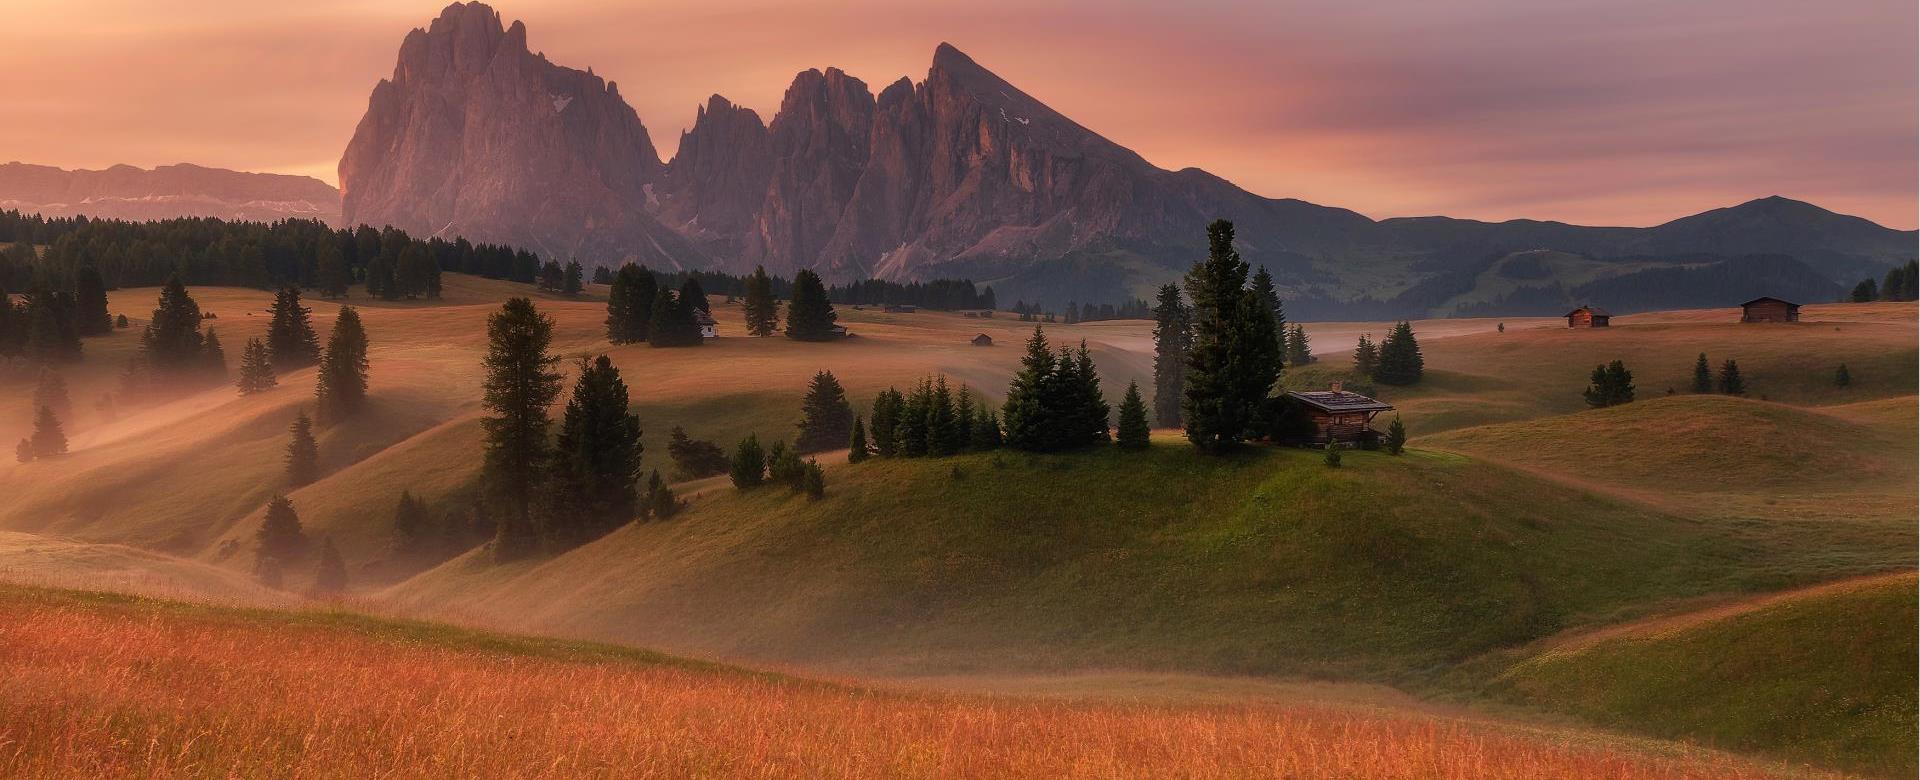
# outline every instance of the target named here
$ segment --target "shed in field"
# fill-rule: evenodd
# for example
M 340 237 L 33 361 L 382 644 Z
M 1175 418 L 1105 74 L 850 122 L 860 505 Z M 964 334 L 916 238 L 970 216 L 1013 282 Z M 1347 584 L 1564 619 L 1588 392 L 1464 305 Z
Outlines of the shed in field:
M 712 339 L 717 338 L 717 321 L 706 311 L 696 308 L 693 312 L 693 316 L 698 326 L 703 339 Z
M 978 347 L 988 347 L 993 346 L 993 340 L 988 334 L 980 333 L 971 339 L 971 345 Z
M 1763 296 L 1741 304 L 1743 312 L 1741 322 L 1799 322 L 1799 304 L 1772 297 Z
M 884 311 L 888 313 L 915 313 L 917 310 L 917 306 L 913 304 L 891 304 L 884 307 Z
M 1391 405 L 1357 393 L 1345 392 L 1337 381 L 1329 391 L 1292 392 L 1288 395 L 1302 406 L 1318 429 L 1311 442 L 1323 444 L 1335 443 L 1354 444 L 1378 440 L 1381 434 L 1370 426 L 1377 413 L 1394 409 Z
M 1588 305 L 1584 305 L 1569 312 L 1565 316 L 1568 321 L 1568 328 L 1592 328 L 1609 327 L 1610 313 L 1604 309 Z

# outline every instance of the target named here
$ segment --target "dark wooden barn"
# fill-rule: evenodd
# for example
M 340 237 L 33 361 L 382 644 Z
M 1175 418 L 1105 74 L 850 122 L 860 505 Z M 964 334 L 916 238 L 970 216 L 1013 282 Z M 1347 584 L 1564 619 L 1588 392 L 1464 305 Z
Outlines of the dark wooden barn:
M 1568 321 L 1568 328 L 1592 328 L 1609 327 L 1610 313 L 1604 309 L 1597 307 L 1584 305 L 1569 312 L 1565 316 Z
M 1377 441 L 1381 434 L 1372 428 L 1371 422 L 1380 412 L 1393 410 L 1391 405 L 1360 394 L 1344 391 L 1339 383 L 1334 383 L 1329 391 L 1290 392 L 1289 396 L 1299 403 L 1318 429 L 1309 442 L 1321 444 L 1335 443 L 1354 444 Z
M 981 333 L 972 338 L 971 342 L 973 346 L 980 347 L 988 347 L 993 346 L 993 339 L 987 334 Z
M 1741 304 L 1743 312 L 1741 322 L 1799 322 L 1799 304 L 1772 297 L 1763 296 Z

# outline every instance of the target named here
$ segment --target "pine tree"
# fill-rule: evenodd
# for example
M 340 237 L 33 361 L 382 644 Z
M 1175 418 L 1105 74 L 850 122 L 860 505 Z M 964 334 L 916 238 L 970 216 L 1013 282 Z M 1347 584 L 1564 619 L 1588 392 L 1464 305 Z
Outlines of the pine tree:
M 657 469 L 652 471 L 648 481 L 644 510 L 646 514 L 655 520 L 665 520 L 677 513 L 681 505 L 674 493 L 661 476 Z
M 151 370 L 167 376 L 178 376 L 203 366 L 203 337 L 199 330 L 201 310 L 189 294 L 178 276 L 174 274 L 163 287 L 158 304 L 142 338 L 142 363 Z
M 584 290 L 583 268 L 577 260 L 570 260 L 565 267 L 562 289 L 563 293 L 570 296 L 577 296 Z
M 1403 453 L 1407 437 L 1406 428 L 1400 417 L 1397 415 L 1389 425 L 1385 442 L 1387 450 L 1391 455 L 1399 455 Z
M 352 270 L 336 242 L 329 240 L 320 240 L 315 249 L 315 284 L 323 298 L 334 299 L 347 297 L 352 280 Z
M 699 479 L 726 473 L 731 465 L 728 457 L 714 442 L 692 440 L 679 425 L 671 429 L 668 447 L 669 458 L 674 462 L 677 475 L 682 480 Z
M 813 378 L 803 401 L 795 449 L 803 454 L 838 448 L 848 442 L 855 415 L 842 387 L 831 372 L 819 371 Z
M 1835 386 L 1843 388 L 1851 386 L 1851 377 L 1849 369 L 1845 363 L 1841 363 L 1835 370 L 1833 379 Z
M 1130 382 L 1128 389 L 1120 408 L 1117 441 L 1121 448 L 1135 450 L 1148 448 L 1150 441 L 1150 431 L 1144 404 L 1138 389 L 1137 382 Z
M 1354 354 L 1354 372 L 1360 376 L 1367 377 L 1372 376 L 1378 364 L 1379 350 L 1366 333 L 1359 337 Z
M 36 413 L 30 443 L 33 456 L 38 459 L 42 459 L 64 455 L 68 452 L 68 442 L 58 418 L 50 406 L 40 406 Z
M 652 319 L 649 325 L 648 343 L 653 347 L 680 347 L 699 346 L 704 343 L 692 306 L 683 296 L 676 296 L 672 291 L 662 287 L 657 291 L 652 310 Z
M 1746 387 L 1742 378 L 1736 360 L 1728 359 L 1722 363 L 1718 379 L 1718 391 L 1723 394 L 1743 397 L 1746 393 Z
M 43 365 L 59 362 L 70 362 L 80 359 L 82 351 L 78 330 L 73 321 L 73 307 L 70 299 L 42 287 L 29 294 L 23 318 L 26 324 L 22 353 Z M 194 315 L 197 321 L 197 308 Z
M 771 281 L 761 266 L 756 266 L 754 273 L 747 281 L 745 299 L 743 307 L 748 331 L 752 336 L 761 337 L 773 335 L 778 326 L 779 304 L 773 295 Z
M 1597 408 L 1615 406 L 1631 402 L 1635 398 L 1631 372 L 1626 369 L 1622 361 L 1616 360 L 1607 365 L 1597 365 L 1591 375 L 1590 385 L 1583 394 L 1588 405 Z
M 687 303 L 690 308 L 705 312 L 711 313 L 710 302 L 697 275 L 689 273 L 683 282 L 679 294 L 679 299 Z
M 368 358 L 368 340 L 356 310 L 349 306 L 341 306 L 317 372 L 316 387 L 316 407 L 319 420 L 330 423 L 345 420 L 364 408 L 367 392 Z
M 1111 409 L 1100 388 L 1099 377 L 1084 338 L 1075 353 L 1070 381 L 1072 392 L 1065 412 L 1071 421 L 1071 428 L 1065 443 L 1069 447 L 1108 442 L 1110 438 L 1110 425 Z
M 920 457 L 928 454 L 928 435 L 933 395 L 931 379 L 925 380 L 905 399 L 896 428 L 896 453 L 901 457 Z
M 1344 449 L 1344 445 L 1338 442 L 1332 442 L 1327 445 L 1324 456 L 1324 462 L 1326 466 L 1337 468 L 1342 465 L 1342 453 Z
M 411 564 L 419 564 L 429 561 L 432 557 L 438 540 L 432 535 L 431 516 L 425 503 L 412 495 L 410 491 L 403 490 L 396 503 L 392 519 L 393 537 L 391 552 L 396 559 Z
M 1897 266 L 1888 270 L 1884 280 L 1880 287 L 1881 295 L 1883 300 L 1892 301 L 1902 300 L 1906 282 L 1903 268 Z
M 1285 361 L 1286 365 L 1303 366 L 1315 361 L 1308 335 L 1305 331 L 1303 326 L 1296 324 L 1291 327 L 1291 332 L 1283 333 L 1284 343 Z
M 848 462 L 856 464 L 865 461 L 870 454 L 869 446 L 863 421 L 861 417 L 856 414 L 849 437 L 849 451 Z
M 37 409 L 43 407 L 52 409 L 55 415 L 62 418 L 71 417 L 71 403 L 66 382 L 60 372 L 48 367 L 42 367 L 32 398 L 33 407 Z
M 654 302 L 657 296 L 657 283 L 651 271 L 627 263 L 615 275 L 609 293 L 606 323 L 608 341 L 616 344 L 644 342 L 648 340 Z
M 927 454 L 937 457 L 951 456 L 959 452 L 964 446 L 966 431 L 959 428 L 952 393 L 943 374 L 936 379 L 927 412 Z
M 1375 381 L 1391 385 L 1413 385 L 1421 380 L 1424 370 L 1424 358 L 1409 322 L 1400 321 L 1378 348 L 1378 362 L 1372 376 Z
M 802 476 L 801 490 L 811 500 L 819 500 L 825 497 L 826 485 L 823 468 L 815 460 L 808 460 L 805 464 Z
M 89 264 L 81 266 L 74 274 L 74 299 L 76 310 L 74 314 L 75 327 L 80 335 L 100 335 L 112 331 L 112 321 L 109 315 L 106 284 L 97 268 Z
M 785 333 L 789 338 L 804 341 L 827 341 L 838 337 L 834 327 L 836 317 L 820 277 L 811 270 L 801 268 L 795 276 L 791 298 L 789 303 Z
M 636 514 L 637 486 L 642 451 L 640 419 L 629 411 L 629 390 L 606 354 L 589 363 L 583 359 L 579 366 L 579 376 L 565 410 L 555 445 L 551 469 L 553 480 L 551 491 L 557 510 L 548 523 L 557 541 L 570 547 L 629 521 Z
M 737 489 L 745 490 L 760 486 L 765 480 L 766 456 L 755 436 L 749 435 L 738 444 L 730 467 L 730 479 Z
M 249 395 L 265 391 L 277 385 L 277 380 L 264 343 L 258 339 L 248 339 L 245 347 L 236 385 L 241 395 Z
M 1850 296 L 1851 302 L 1858 303 L 1872 302 L 1879 298 L 1879 289 L 1874 279 L 1868 278 L 1862 280 L 1854 287 Z
M 302 305 L 298 288 L 286 287 L 277 292 L 265 342 L 269 359 L 276 370 L 291 370 L 315 364 L 319 358 L 319 343 L 311 322 L 310 309 Z
M 1267 268 L 1262 264 L 1252 278 L 1251 289 L 1263 309 L 1271 312 L 1275 334 L 1286 334 L 1288 327 L 1283 306 L 1278 296 L 1273 279 Z
M 315 596 L 321 597 L 334 596 L 345 592 L 348 582 L 348 574 L 343 559 L 329 536 L 322 539 L 311 592 Z
M 224 351 L 214 328 L 209 327 L 203 337 L 201 364 L 205 375 L 214 381 L 224 381 L 227 374 Z
M 1245 286 L 1248 268 L 1233 246 L 1233 224 L 1219 219 L 1208 227 L 1209 257 L 1189 271 L 1186 290 L 1192 302 L 1194 326 L 1182 412 L 1189 440 L 1204 452 L 1221 452 L 1242 442 L 1280 373 L 1281 357 L 1271 313 Z
M 539 478 L 549 458 L 548 431 L 551 424 L 548 409 L 560 391 L 561 376 L 551 369 L 558 359 L 548 353 L 554 323 L 526 298 L 511 298 L 489 318 L 484 405 L 489 414 L 481 421 L 486 433 L 484 479 L 496 503 L 504 510 L 498 518 L 494 552 L 497 560 L 511 560 L 530 552 L 536 539 L 532 518 L 532 503 Z
M 1706 353 L 1699 353 L 1693 370 L 1692 389 L 1693 393 L 1704 394 L 1714 392 L 1713 378 Z
M 307 542 L 301 522 L 290 500 L 283 495 L 274 495 L 269 503 L 262 523 L 255 533 L 255 551 L 256 561 L 271 560 L 284 564 L 295 560 L 306 551 Z
M 904 409 L 904 396 L 895 388 L 890 387 L 876 396 L 871 412 L 873 447 L 877 456 L 887 458 L 895 456 L 897 452 L 897 428 Z
M 979 450 L 988 450 L 1000 447 L 1004 442 L 1003 431 L 997 414 L 990 411 L 985 411 L 977 416 L 975 429 L 970 439 L 970 446 Z
M 285 453 L 286 476 L 289 485 L 296 488 L 312 483 L 318 476 L 319 467 L 317 443 L 313 435 L 312 422 L 305 412 L 301 410 L 289 428 L 289 440 Z
M 1006 443 L 1014 448 L 1035 451 L 1051 451 L 1058 448 L 1057 422 L 1048 419 L 1045 396 L 1056 370 L 1056 358 L 1039 325 L 1026 344 L 1027 352 L 1022 361 L 1022 368 L 1011 381 L 1002 410 Z

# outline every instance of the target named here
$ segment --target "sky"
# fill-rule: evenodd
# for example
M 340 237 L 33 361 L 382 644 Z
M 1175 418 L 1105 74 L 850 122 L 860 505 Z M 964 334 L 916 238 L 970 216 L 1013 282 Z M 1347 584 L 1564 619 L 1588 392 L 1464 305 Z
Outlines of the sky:
M 657 0 L 650 2 L 499 0 L 501 16 L 527 22 L 531 49 L 618 82 L 666 159 L 708 95 L 719 93 L 770 118 L 796 71 L 836 65 L 877 89 L 902 76 L 923 79 L 936 44 L 945 40 L 1063 114 L 1167 168 L 1201 167 L 1256 193 L 1350 208 L 1376 218 L 1440 214 L 1492 220 L 1527 217 L 1599 225 L 1647 225 L 1767 195 L 1784 195 L 1900 228 L 1915 228 L 1920 130 L 1920 21 L 1914 0 L 1448 0 L 1288 0 L 879 2 L 875 1 Z M 169 0 L 0 0 L 7 9 L 0 30 L 0 159 L 86 168 L 188 162 L 245 170 L 306 174 L 329 182 L 376 80 L 390 75 L 404 34 L 430 21 L 445 3 L 402 0 Z

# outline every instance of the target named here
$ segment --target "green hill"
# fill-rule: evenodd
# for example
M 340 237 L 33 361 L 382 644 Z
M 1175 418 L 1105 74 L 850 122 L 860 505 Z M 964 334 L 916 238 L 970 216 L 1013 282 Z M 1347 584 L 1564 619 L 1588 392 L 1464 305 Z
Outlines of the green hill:
M 1494 679 L 1489 688 L 1497 697 L 1576 714 L 1599 725 L 1890 776 L 1913 777 L 1916 767 L 1916 648 L 1916 579 L 1909 573 L 1818 587 L 1800 593 L 1615 629 L 1553 648 L 1516 665 Z

